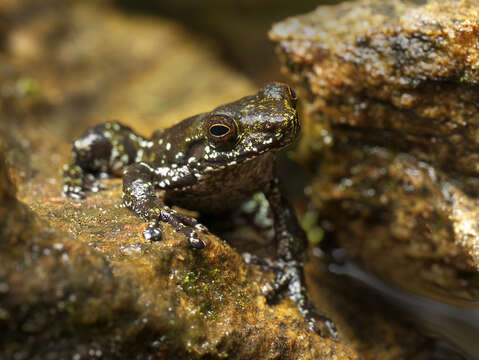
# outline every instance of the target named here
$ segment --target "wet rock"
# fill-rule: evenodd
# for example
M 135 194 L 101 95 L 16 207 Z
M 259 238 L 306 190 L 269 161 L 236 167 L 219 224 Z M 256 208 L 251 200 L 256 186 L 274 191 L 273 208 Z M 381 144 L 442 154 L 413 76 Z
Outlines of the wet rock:
M 274 26 L 270 33 L 277 46 L 284 70 L 300 87 L 307 120 L 300 156 L 318 173 L 311 187 L 312 199 L 320 212 L 327 239 L 344 248 L 368 269 L 410 290 L 460 299 L 479 299 L 479 247 L 477 211 L 479 189 L 477 164 L 479 139 L 476 134 L 478 118 L 479 53 L 477 46 L 479 38 L 478 6 L 476 1 L 384 1 L 363 0 L 330 7 L 321 7 L 308 14 L 288 19 Z
M 357 354 L 347 347 L 311 333 L 292 302 L 285 300 L 274 306 L 267 305 L 260 288 L 273 276 L 245 264 L 238 252 L 214 235 L 204 235 L 208 246 L 204 251 L 192 251 L 184 237 L 166 227 L 162 241 L 150 243 L 140 235 L 147 225 L 121 205 L 121 180 L 105 180 L 106 190 L 80 201 L 61 197 L 60 167 L 67 161 L 72 137 L 94 122 L 117 117 L 144 133 L 251 92 L 251 83 L 227 68 L 204 46 L 191 40 L 192 36 L 173 23 L 123 15 L 97 2 L 47 2 L 25 1 L 8 9 L 16 18 L 6 35 L 7 50 L 1 60 L 3 71 L 0 83 L 2 89 L 32 88 L 36 91 L 1 92 L 0 101 L 10 105 L 0 110 L 0 221 L 2 236 L 0 247 L 0 359 L 119 359 L 225 358 L 234 359 L 357 359 Z

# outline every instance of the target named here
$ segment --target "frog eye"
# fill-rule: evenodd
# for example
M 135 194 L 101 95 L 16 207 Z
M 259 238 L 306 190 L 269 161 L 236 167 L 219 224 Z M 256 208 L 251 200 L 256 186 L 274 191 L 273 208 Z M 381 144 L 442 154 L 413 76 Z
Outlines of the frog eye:
M 231 132 L 231 128 L 229 126 L 222 124 L 215 124 L 211 126 L 210 125 L 209 131 L 212 136 L 217 137 L 222 137 L 227 135 Z
M 225 115 L 214 115 L 207 121 L 207 130 L 208 136 L 213 143 L 218 146 L 225 146 L 233 143 L 236 138 L 236 125 L 234 120 Z

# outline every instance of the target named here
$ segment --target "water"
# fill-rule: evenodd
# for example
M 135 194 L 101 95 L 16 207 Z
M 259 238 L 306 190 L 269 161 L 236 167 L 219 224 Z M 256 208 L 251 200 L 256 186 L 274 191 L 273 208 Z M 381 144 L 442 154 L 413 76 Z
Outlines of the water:
M 472 360 L 479 360 L 479 302 L 444 302 L 407 292 L 387 283 L 378 277 L 366 271 L 353 262 L 348 260 L 343 250 L 334 250 L 333 254 L 334 262 L 329 265 L 328 270 L 336 275 L 349 277 L 361 283 L 371 290 L 380 295 L 382 299 L 396 307 L 421 328 L 427 335 L 438 339 L 437 354 L 433 359 L 450 359 L 446 356 L 447 352 L 455 351 L 465 359 Z

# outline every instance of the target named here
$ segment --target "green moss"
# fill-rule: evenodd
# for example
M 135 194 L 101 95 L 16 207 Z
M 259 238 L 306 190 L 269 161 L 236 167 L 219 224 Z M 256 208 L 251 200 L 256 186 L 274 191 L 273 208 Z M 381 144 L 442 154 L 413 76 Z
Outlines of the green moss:
M 317 225 L 319 218 L 319 212 L 316 210 L 311 210 L 307 212 L 306 212 L 302 218 L 301 221 L 301 227 L 307 232 L 311 229 Z
M 315 226 L 307 232 L 306 233 L 308 240 L 312 245 L 318 245 L 322 240 L 324 236 L 324 232 L 322 228 L 318 226 Z
M 2 308 L 0 308 L 0 320 L 6 320 L 10 318 L 10 316 L 9 312 Z
M 472 82 L 472 80 L 469 75 L 470 74 L 465 73 L 467 74 L 465 74 L 460 78 L 460 82 L 465 83 L 467 84 Z
M 37 82 L 33 79 L 26 77 L 22 78 L 19 78 L 16 83 L 16 88 L 18 93 L 22 96 L 33 96 L 39 93 L 39 87 Z
M 308 240 L 311 244 L 315 245 L 319 244 L 322 240 L 324 236 L 324 232 L 322 228 L 318 224 L 319 218 L 320 216 L 318 210 L 311 210 L 307 212 L 304 215 L 301 220 L 301 225 L 306 234 Z

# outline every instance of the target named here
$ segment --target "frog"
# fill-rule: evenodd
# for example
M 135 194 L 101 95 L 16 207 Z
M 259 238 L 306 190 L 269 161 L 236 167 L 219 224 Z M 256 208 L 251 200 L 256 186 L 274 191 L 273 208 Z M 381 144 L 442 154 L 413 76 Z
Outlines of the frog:
M 337 331 L 333 322 L 323 313 L 316 309 L 308 297 L 303 268 L 307 243 L 305 234 L 300 226 L 294 210 L 281 189 L 275 169 L 276 153 L 291 144 L 299 136 L 300 124 L 296 107 L 299 98 L 289 85 L 279 82 L 271 82 L 262 87 L 257 93 L 217 107 L 210 111 L 189 117 L 168 128 L 157 130 L 148 138 L 135 133 L 131 128 L 115 120 L 91 127 L 75 140 L 72 147 L 72 161 L 63 167 L 63 196 L 84 200 L 88 191 L 95 192 L 103 189 L 100 180 L 105 177 L 122 177 L 123 185 L 122 203 L 148 224 L 142 235 L 145 239 L 152 242 L 161 240 L 163 227 L 168 224 L 178 233 L 184 235 L 193 251 L 200 251 L 208 245 L 201 235 L 210 231 L 194 217 L 176 210 L 172 206 L 195 211 L 203 215 L 220 214 L 237 209 L 257 192 L 263 193 L 272 214 L 277 252 L 276 259 L 265 259 L 249 254 L 243 254 L 246 262 L 271 270 L 276 274 L 274 282 L 266 284 L 262 290 L 269 302 L 274 303 L 287 294 L 295 303 L 310 329 L 317 333 L 337 340 Z

